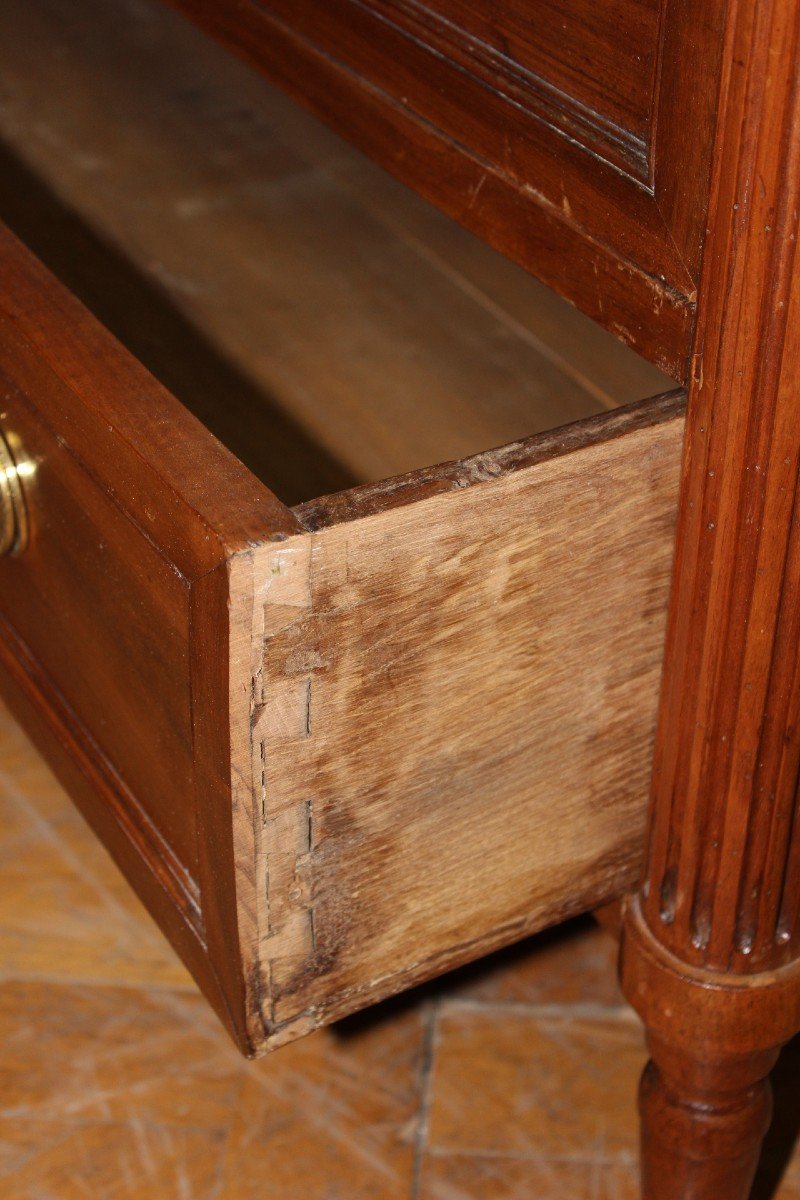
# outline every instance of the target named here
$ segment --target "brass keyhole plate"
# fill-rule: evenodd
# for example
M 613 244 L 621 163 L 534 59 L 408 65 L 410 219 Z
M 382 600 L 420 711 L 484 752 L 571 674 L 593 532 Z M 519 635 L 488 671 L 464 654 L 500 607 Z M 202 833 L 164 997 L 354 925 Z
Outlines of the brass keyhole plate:
M 27 511 L 22 481 L 22 473 L 8 442 L 4 436 L 0 434 L 0 555 L 19 553 L 25 546 L 28 536 L 28 524 Z

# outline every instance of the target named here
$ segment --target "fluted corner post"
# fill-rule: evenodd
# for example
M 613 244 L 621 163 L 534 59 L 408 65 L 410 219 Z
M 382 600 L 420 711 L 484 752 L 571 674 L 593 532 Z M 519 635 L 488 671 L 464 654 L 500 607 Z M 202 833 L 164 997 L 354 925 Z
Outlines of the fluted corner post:
M 627 905 L 621 961 L 623 988 L 647 1026 L 652 1058 L 642 1082 L 644 1200 L 746 1200 L 770 1110 L 768 1074 L 781 1044 L 800 1028 L 800 816 L 797 799 L 800 758 L 800 280 L 797 240 L 800 209 L 800 0 L 730 0 L 726 21 L 726 44 L 691 380 L 676 550 L 644 872 L 639 894 Z

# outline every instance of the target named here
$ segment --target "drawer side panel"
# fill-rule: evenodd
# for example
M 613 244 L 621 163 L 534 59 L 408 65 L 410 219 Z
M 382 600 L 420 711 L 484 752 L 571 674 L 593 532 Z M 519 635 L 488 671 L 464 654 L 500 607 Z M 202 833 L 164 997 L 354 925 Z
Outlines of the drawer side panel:
M 257 553 L 254 562 L 252 800 L 257 842 L 254 964 L 260 987 L 266 1042 L 272 1045 L 538 928 L 619 895 L 634 882 L 639 868 L 664 635 L 683 420 L 674 411 L 670 420 L 582 446 L 510 472 L 502 469 L 509 450 L 480 456 L 432 495 L 339 522 Z

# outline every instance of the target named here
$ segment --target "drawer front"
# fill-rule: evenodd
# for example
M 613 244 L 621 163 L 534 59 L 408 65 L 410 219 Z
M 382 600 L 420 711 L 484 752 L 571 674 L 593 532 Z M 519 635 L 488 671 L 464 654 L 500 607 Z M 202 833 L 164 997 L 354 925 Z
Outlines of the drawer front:
M 714 116 L 721 57 L 721 0 L 540 0 L 535 4 L 507 0 L 489 5 L 460 0 L 175 0 L 176 6 L 257 66 L 407 183 L 559 291 L 674 377 L 685 379 L 706 213 Z
M 1 653 L 12 703 L 65 776 L 68 786 L 210 991 L 219 991 L 208 978 L 209 888 L 203 895 L 209 831 L 203 813 L 230 812 L 228 740 L 198 740 L 208 721 L 206 709 L 222 700 L 221 732 L 227 735 L 227 678 L 223 663 L 220 697 L 216 697 L 208 657 L 227 647 L 227 601 L 223 567 L 230 553 L 271 528 L 297 529 L 296 521 L 5 231 L 0 232 L 0 426 L 14 450 L 29 525 L 26 545 L 0 560 Z M 223 588 L 212 586 L 221 567 Z M 235 961 L 230 978 L 242 974 Z

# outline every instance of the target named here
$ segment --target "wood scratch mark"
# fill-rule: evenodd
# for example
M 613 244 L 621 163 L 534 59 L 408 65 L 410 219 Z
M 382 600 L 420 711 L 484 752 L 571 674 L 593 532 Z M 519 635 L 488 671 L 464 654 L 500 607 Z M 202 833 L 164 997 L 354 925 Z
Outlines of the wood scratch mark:
M 488 176 L 488 172 L 484 172 L 476 185 L 470 189 L 470 196 L 469 203 L 467 207 L 467 211 L 470 211 L 474 206 L 485 183 Z

